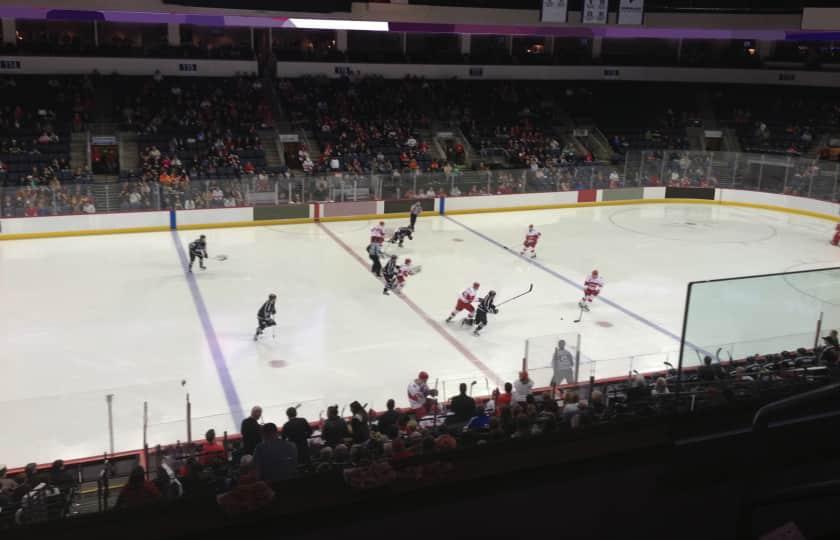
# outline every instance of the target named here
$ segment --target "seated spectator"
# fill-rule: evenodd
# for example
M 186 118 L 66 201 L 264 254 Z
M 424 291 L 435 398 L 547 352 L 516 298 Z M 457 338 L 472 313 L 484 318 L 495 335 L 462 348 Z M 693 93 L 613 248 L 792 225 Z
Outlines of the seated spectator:
M 534 385 L 533 381 L 530 379 L 527 371 L 524 370 L 519 373 L 519 377 L 514 384 L 513 400 L 517 403 L 522 403 L 526 402 L 528 396 L 530 396 Z
M 564 421 L 572 427 L 577 427 L 579 420 L 580 409 L 579 404 L 579 397 L 576 391 L 571 390 L 565 393 L 563 402 L 562 415 Z
M 498 396 L 498 397 L 495 401 L 495 406 L 498 416 L 502 409 L 508 407 L 512 404 L 513 398 L 513 385 L 507 381 L 504 386 L 504 393 Z
M 77 485 L 76 479 L 65 469 L 63 460 L 57 460 L 53 462 L 48 478 L 48 483 L 53 486 L 58 488 L 63 493 L 67 493 Z
M 211 429 L 206 432 L 205 438 L 206 442 L 201 446 L 201 453 L 197 461 L 203 466 L 210 466 L 219 464 L 224 462 L 226 458 L 226 451 L 223 445 L 216 440 L 215 430 Z
M 4 506 L 11 504 L 15 491 L 18 487 L 18 483 L 13 479 L 7 477 L 7 467 L 4 465 L 0 465 L 0 506 Z
M 329 472 L 333 470 L 333 454 L 334 452 L 332 447 L 326 446 L 321 449 L 319 454 L 318 463 L 315 469 L 316 472 L 319 473 Z
M 350 404 L 350 410 L 353 415 L 351 419 L 351 432 L 353 443 L 358 445 L 365 443 L 370 439 L 370 430 L 368 424 L 368 415 L 364 408 L 358 401 L 355 401 Z
M 663 377 L 658 377 L 655 383 L 654 387 L 651 391 L 651 395 L 655 397 L 670 394 L 670 392 L 668 388 L 666 379 Z
M 531 422 L 527 415 L 521 414 L 516 417 L 516 428 L 515 432 L 511 436 L 512 438 L 519 439 L 525 439 L 531 436 L 532 427 Z
M 738 366 L 735 371 L 735 382 L 754 382 L 754 378 L 746 374 L 746 369 L 742 366 Z
M 294 444 L 283 440 L 278 437 L 278 431 L 276 425 L 272 423 L 267 423 L 262 427 L 263 441 L 255 448 L 254 460 L 256 468 L 256 475 L 258 479 L 267 482 L 276 482 L 286 480 L 297 476 L 297 465 L 298 461 L 297 448 Z
M 451 399 L 450 404 L 450 409 L 454 414 L 446 419 L 448 423 L 460 423 L 468 421 L 475 415 L 476 409 L 476 404 L 474 399 L 467 395 L 467 383 L 460 383 L 459 390 L 459 394 Z
M 265 482 L 257 480 L 253 457 L 245 454 L 241 459 L 239 467 L 239 477 L 236 485 L 232 490 L 217 497 L 217 501 L 226 513 L 233 515 L 256 510 L 270 505 L 275 496 L 274 492 Z
M 704 364 L 698 369 L 698 377 L 701 381 L 708 382 L 712 382 L 726 378 L 726 374 L 719 364 L 712 365 L 712 356 L 706 355 L 703 360 Z
M 414 455 L 412 451 L 406 448 L 403 439 L 399 438 L 395 438 L 391 443 L 391 461 L 395 464 L 410 458 Z
M 29 463 L 25 466 L 24 473 L 24 479 L 22 483 L 20 483 L 13 494 L 13 499 L 18 500 L 22 499 L 25 495 L 31 491 L 39 484 L 43 481 L 41 476 L 38 472 L 36 463 Z
M 469 419 L 465 429 L 469 431 L 482 431 L 488 429 L 490 424 L 490 419 L 484 407 L 476 407 L 473 412 L 475 414 Z
M 389 399 L 386 404 L 387 411 L 378 417 L 376 430 L 390 438 L 396 437 L 398 433 L 397 422 L 400 414 L 395 409 L 395 403 L 393 399 Z
M 343 442 L 345 438 L 349 437 L 350 435 L 346 422 L 339 415 L 338 405 L 334 405 L 327 408 L 327 417 L 322 428 L 322 437 L 327 445 L 333 447 Z
M 645 377 L 641 374 L 637 374 L 630 380 L 630 387 L 627 391 L 627 395 L 628 401 L 637 401 L 647 399 L 650 395 Z
M 141 466 L 137 466 L 132 470 L 127 483 L 120 492 L 115 505 L 115 508 L 121 509 L 138 507 L 157 502 L 161 497 L 160 493 L 156 486 L 145 478 L 145 469 Z

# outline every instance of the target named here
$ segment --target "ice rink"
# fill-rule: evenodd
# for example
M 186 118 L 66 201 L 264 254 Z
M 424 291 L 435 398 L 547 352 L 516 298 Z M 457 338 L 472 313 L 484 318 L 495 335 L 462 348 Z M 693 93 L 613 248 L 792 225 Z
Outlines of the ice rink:
M 386 243 L 386 250 L 411 257 L 424 271 L 410 278 L 403 297 L 382 295 L 364 250 L 373 222 L 362 221 L 0 242 L 0 361 L 5 374 L 0 410 L 7 432 L 0 459 L 10 466 L 97 454 L 109 449 L 106 396 L 112 396 L 116 450 L 142 447 L 143 402 L 148 403 L 150 445 L 186 439 L 185 404 L 189 392 L 195 440 L 209 428 L 234 432 L 252 404 L 263 405 L 266 420 L 283 424 L 287 406 L 301 404 L 300 413 L 312 421 L 332 403 L 343 407 L 355 399 L 381 411 L 389 397 L 405 406 L 407 384 L 423 369 L 452 395 L 460 382 L 477 381 L 477 395 L 516 375 L 528 337 L 580 333 L 583 358 L 597 362 L 598 377 L 626 375 L 629 355 L 638 357 L 633 369 L 661 369 L 659 356 L 678 349 L 687 282 L 691 281 L 834 266 L 840 262 L 840 250 L 828 244 L 832 222 L 768 211 L 713 205 L 652 204 L 452 216 L 422 215 L 414 240 L 401 249 Z M 534 285 L 534 292 L 501 308 L 481 337 L 444 321 L 461 290 L 479 280 L 482 293 L 495 288 L 501 301 Z M 185 274 L 185 246 L 201 233 L 207 234 L 209 255 L 228 255 L 227 261 L 209 260 L 207 271 Z M 602 296 L 577 325 L 579 286 L 593 268 L 599 269 L 606 283 Z M 270 292 L 278 294 L 276 332 L 253 342 L 257 310 Z M 542 233 L 536 261 L 521 259 L 517 254 L 529 223 Z M 778 333 L 778 313 L 768 312 L 764 321 L 756 321 L 756 340 Z M 386 220 L 391 230 L 408 220 Z

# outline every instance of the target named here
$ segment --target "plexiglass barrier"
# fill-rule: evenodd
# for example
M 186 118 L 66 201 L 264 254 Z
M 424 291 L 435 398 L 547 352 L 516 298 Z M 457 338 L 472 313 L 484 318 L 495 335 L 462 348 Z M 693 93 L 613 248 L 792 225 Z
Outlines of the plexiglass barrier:
M 560 164 L 529 169 L 455 169 L 446 172 L 413 170 L 359 174 L 340 170 L 321 174 L 305 174 L 301 172 L 245 174 L 211 178 L 195 173 L 191 180 L 135 178 L 119 183 L 41 184 L 35 181 L 22 185 L 0 187 L 0 217 L 24 217 L 128 211 L 284 205 L 334 201 L 339 202 L 518 193 L 528 193 L 649 186 L 716 187 L 755 190 L 770 193 L 781 193 L 834 201 L 840 199 L 840 162 L 784 155 L 674 150 L 629 151 L 615 163 L 588 163 Z
M 718 349 L 723 349 L 734 358 L 812 347 L 819 341 L 818 330 L 826 333 L 831 329 L 836 329 L 839 322 L 838 311 L 840 307 L 840 268 L 830 268 L 690 283 L 685 314 L 685 328 L 681 359 L 683 368 L 699 365 L 705 355 L 718 356 Z

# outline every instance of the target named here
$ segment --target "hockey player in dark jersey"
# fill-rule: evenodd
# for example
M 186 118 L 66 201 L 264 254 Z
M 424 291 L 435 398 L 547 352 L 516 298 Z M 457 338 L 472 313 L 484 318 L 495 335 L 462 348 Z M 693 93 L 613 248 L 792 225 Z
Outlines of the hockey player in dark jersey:
M 413 240 L 413 231 L 411 227 L 401 227 L 395 231 L 392 237 L 389 241 L 393 244 L 398 242 L 398 246 L 403 248 L 404 239 L 407 237 L 409 240 Z
M 276 294 L 270 294 L 268 299 L 257 312 L 258 323 L 258 327 L 254 336 L 254 341 L 256 341 L 266 328 L 277 325 L 273 317 L 276 313 L 275 303 L 276 301 Z
M 385 280 L 385 286 L 383 290 L 383 295 L 390 295 L 389 290 L 392 290 L 396 286 L 399 269 L 397 262 L 397 255 L 391 255 L 389 260 L 383 269 L 382 274 Z
M 197 239 L 189 244 L 189 254 L 190 258 L 189 267 L 189 272 L 192 272 L 192 267 L 196 258 L 199 259 L 200 268 L 203 270 L 207 269 L 204 265 L 204 259 L 208 257 L 207 252 L 206 239 L 206 235 L 202 235 Z
M 498 314 L 498 310 L 494 304 L 494 300 L 496 295 L 495 291 L 491 290 L 485 297 L 480 299 L 474 320 L 477 325 L 473 333 L 474 336 L 479 336 L 482 329 L 487 326 L 488 322 L 487 316 L 488 312 L 495 314 Z

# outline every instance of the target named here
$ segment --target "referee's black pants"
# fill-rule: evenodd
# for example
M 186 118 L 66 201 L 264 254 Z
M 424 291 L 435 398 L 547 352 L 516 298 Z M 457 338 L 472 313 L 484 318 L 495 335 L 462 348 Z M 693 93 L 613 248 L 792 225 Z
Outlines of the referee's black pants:
M 373 263 L 371 270 L 376 276 L 381 277 L 381 271 L 382 267 L 378 256 L 370 255 L 369 256 Z

